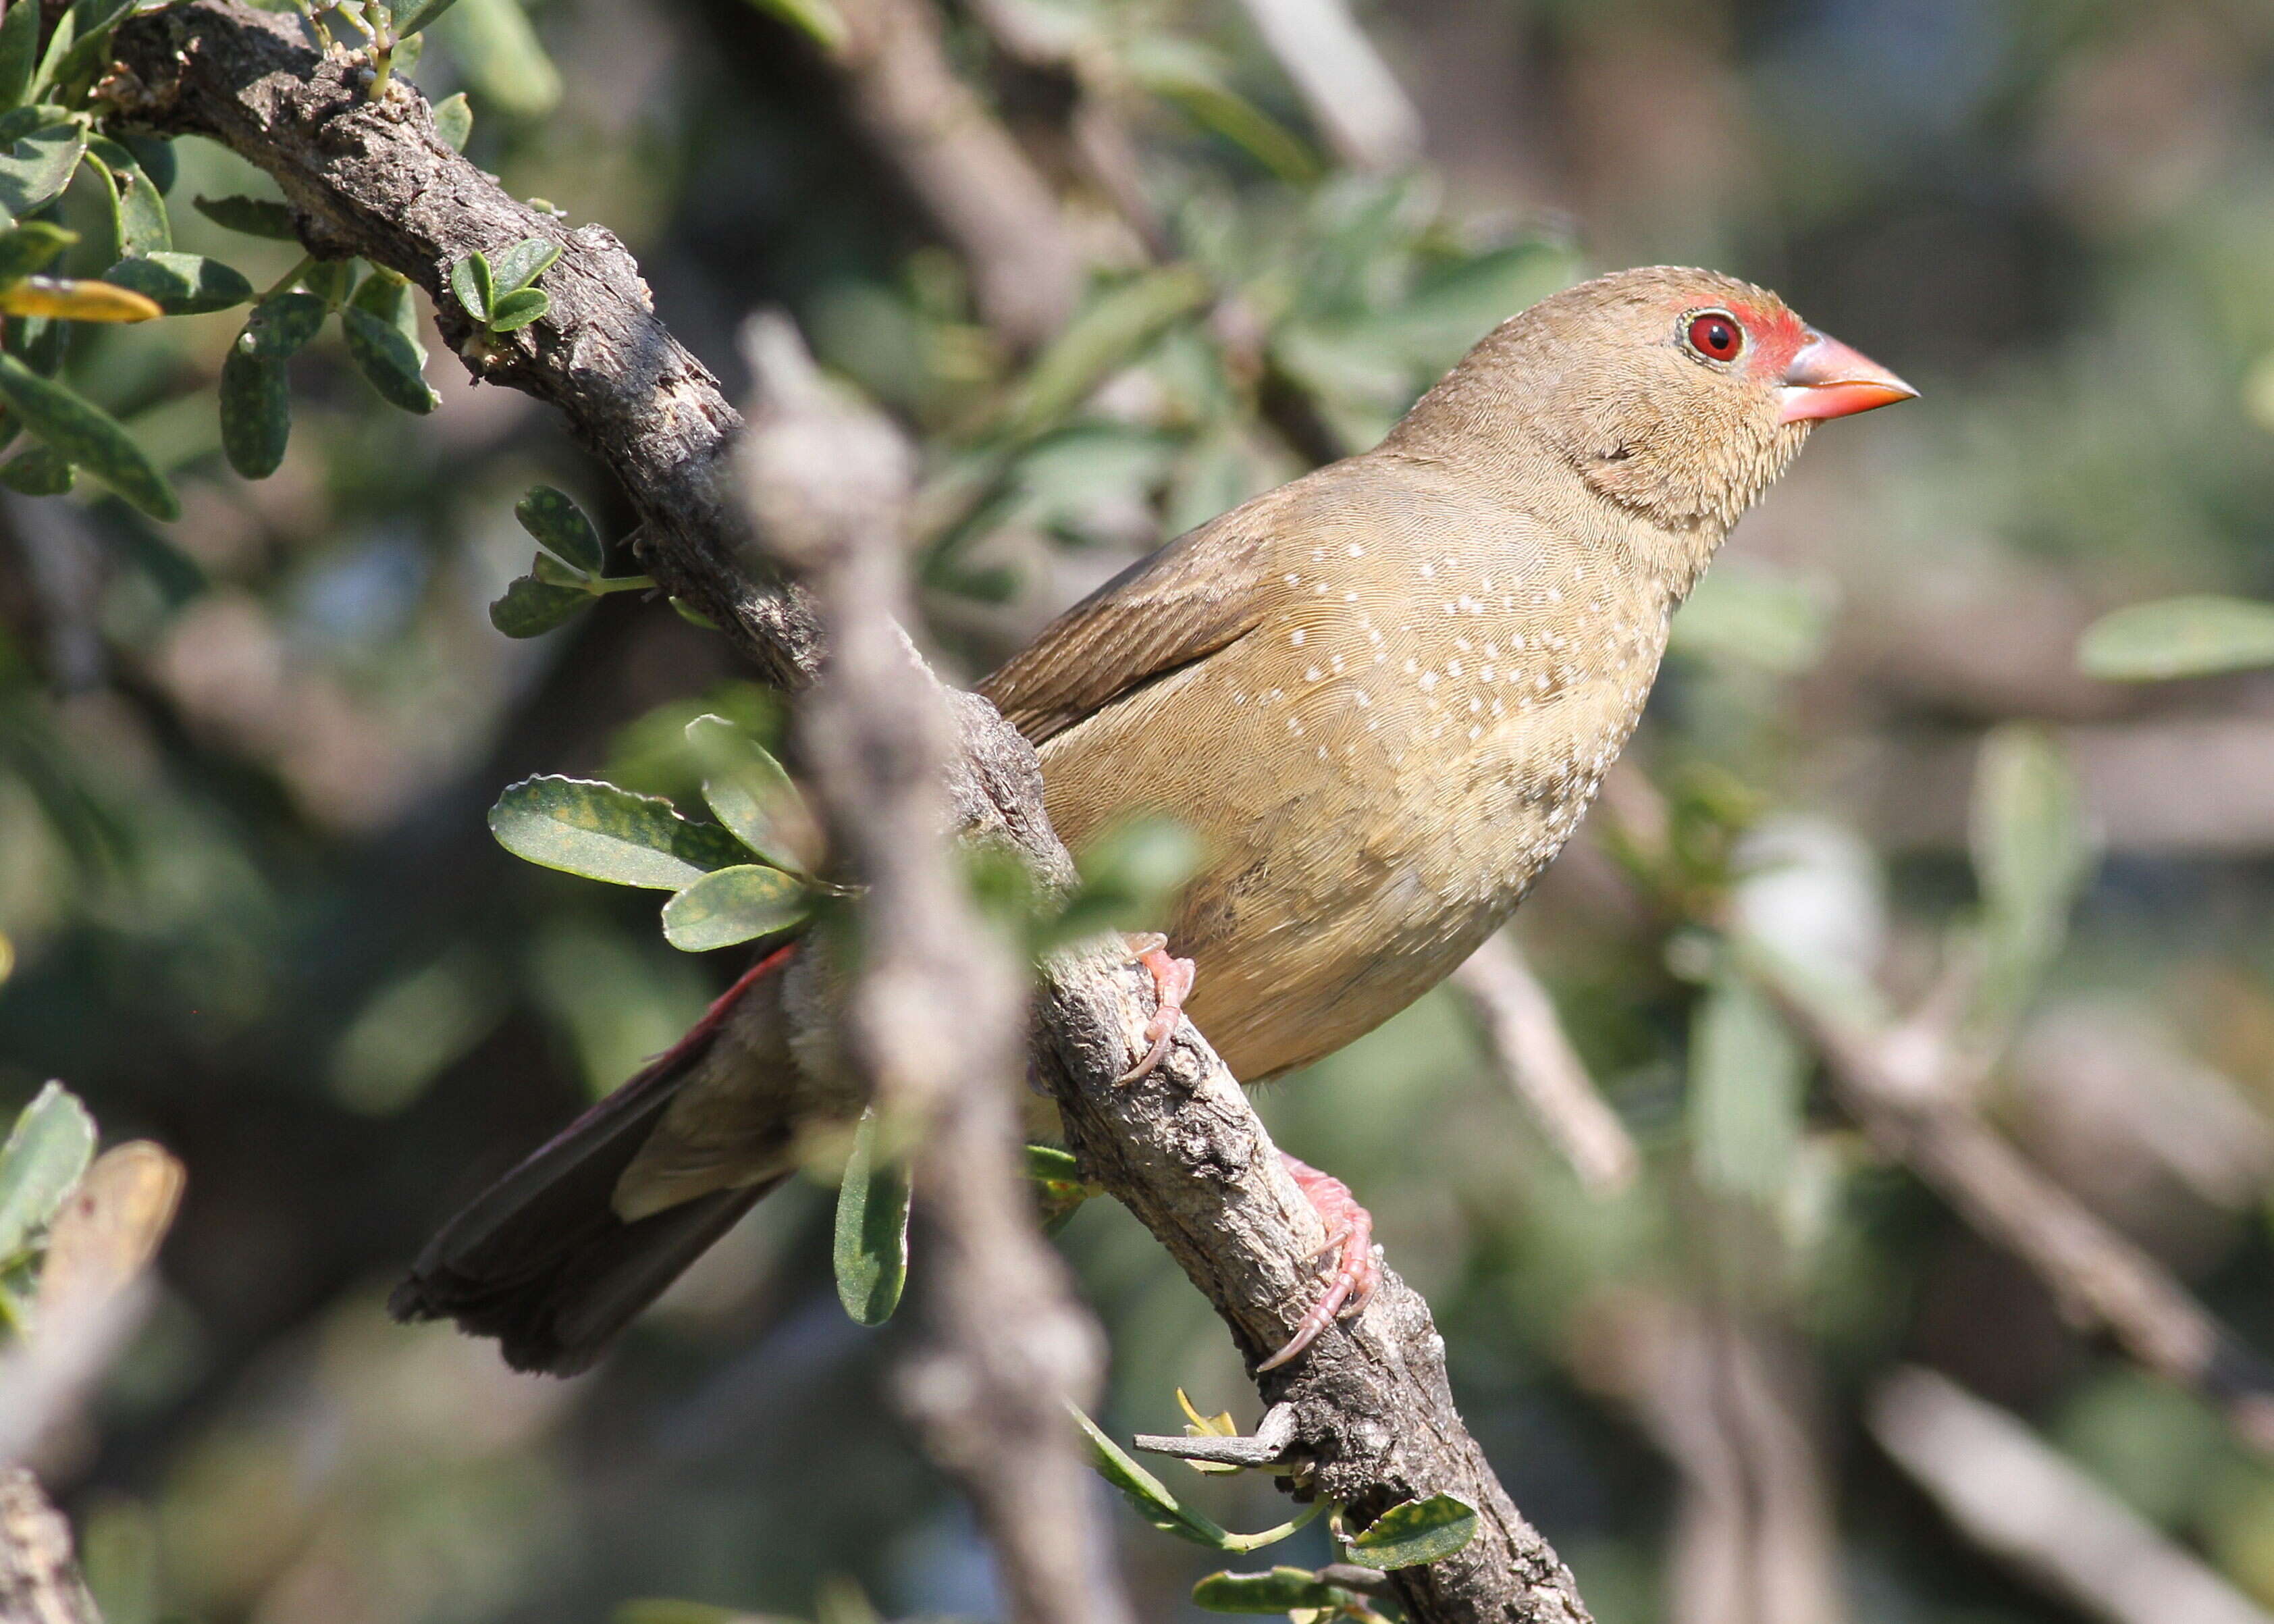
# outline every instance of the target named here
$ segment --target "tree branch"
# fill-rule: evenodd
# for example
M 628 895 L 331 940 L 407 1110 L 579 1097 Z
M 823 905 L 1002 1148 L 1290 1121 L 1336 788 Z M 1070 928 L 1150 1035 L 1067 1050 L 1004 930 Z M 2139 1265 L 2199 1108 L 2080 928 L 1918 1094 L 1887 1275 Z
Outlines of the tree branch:
M 519 204 L 434 137 L 425 104 L 406 87 L 377 105 L 361 100 L 353 64 L 323 58 L 299 41 L 291 20 L 222 0 L 192 3 L 121 26 L 119 104 L 168 132 L 210 134 L 278 178 L 312 248 L 332 254 L 361 253 L 411 278 L 435 298 L 442 333 L 478 374 L 559 406 L 580 439 L 617 474 L 643 517 L 643 559 L 662 584 L 717 621 L 774 681 L 803 688 L 820 669 L 821 622 L 805 593 L 766 584 L 749 555 L 749 528 L 727 481 L 726 450 L 740 423 L 710 374 L 658 322 L 630 255 L 597 226 L 569 232 Z M 1157 1235 L 1223 1315 L 1252 1363 L 1284 1341 L 1315 1288 L 1309 1265 L 1324 1235 L 1233 1076 L 1189 1025 L 1165 1062 L 1135 1086 L 1117 1087 L 1150 1013 L 1150 977 L 1102 949 L 1049 965 L 1037 1001 L 1036 1061 L 1086 1168 Z M 1395 1502 L 1444 1491 L 1480 1510 L 1480 1535 L 1454 1558 L 1392 1575 L 1397 1595 L 1416 1624 L 1491 1620 L 1509 1624 L 1574 1624 L 1589 1617 L 1568 1571 L 1515 1508 L 1452 1405 L 1440 1339 L 1420 1297 L 1389 1273 L 1358 1321 L 1329 1329 L 1302 1359 L 1265 1379 L 1264 1393 L 1294 1416 L 1296 1448 L 1314 1465 L 1305 1486 L 1349 1505 L 1360 1527 Z M 982 699 L 949 694 L 960 743 L 946 783 L 954 821 L 970 836 L 1010 845 L 1046 885 L 1067 882 L 1072 865 L 1043 816 L 1035 752 Z M 449 265 L 475 248 L 493 252 L 529 235 L 564 242 L 564 258 L 545 278 L 553 306 L 546 319 L 482 350 L 445 285 Z M 826 502 L 831 469 L 802 470 Z

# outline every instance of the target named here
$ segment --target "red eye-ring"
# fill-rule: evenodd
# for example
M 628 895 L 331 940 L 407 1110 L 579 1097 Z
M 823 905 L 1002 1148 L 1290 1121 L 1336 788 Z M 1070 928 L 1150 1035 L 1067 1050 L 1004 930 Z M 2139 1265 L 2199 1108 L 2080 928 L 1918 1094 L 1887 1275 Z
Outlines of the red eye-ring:
M 1718 361 L 1735 359 L 1743 346 L 1744 330 L 1736 319 L 1726 312 L 1708 311 L 1694 316 L 1687 326 L 1685 336 L 1690 346 L 1703 357 Z

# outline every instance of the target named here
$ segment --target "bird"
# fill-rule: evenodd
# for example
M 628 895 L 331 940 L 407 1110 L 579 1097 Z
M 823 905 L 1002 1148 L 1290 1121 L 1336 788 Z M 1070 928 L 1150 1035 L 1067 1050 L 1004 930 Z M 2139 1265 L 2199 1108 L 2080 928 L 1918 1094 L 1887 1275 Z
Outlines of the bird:
M 1163 812 L 1193 833 L 1203 857 L 1171 904 L 1163 932 L 1129 944 L 1155 978 L 1158 1008 L 1128 1075 L 1156 1065 L 1187 1016 L 1246 1084 L 1293 1073 L 1376 1027 L 1442 980 L 1504 924 L 1577 826 L 1643 713 L 1677 610 L 1735 524 L 1796 457 L 1816 424 L 1916 397 L 1896 374 L 1806 323 L 1771 291 L 1706 269 L 1653 266 L 1601 276 L 1553 294 L 1500 323 L 1427 391 L 1376 446 L 1279 486 L 1168 543 L 1065 612 L 977 688 L 1037 750 L 1052 827 L 1077 852 L 1132 818 Z M 513 1366 L 566 1373 L 587 1367 L 644 1306 L 794 1166 L 801 1125 L 848 1104 L 792 1042 L 799 951 L 794 942 L 762 957 L 681 1041 L 507 1175 L 437 1235 L 389 1302 L 398 1318 L 448 1318 L 498 1340 Z M 1377 1274 L 1369 1216 L 1341 1181 L 1287 1158 L 1330 1235 L 1330 1278 L 1270 1367 L 1297 1357 L 1337 1315 L 1363 1304 Z

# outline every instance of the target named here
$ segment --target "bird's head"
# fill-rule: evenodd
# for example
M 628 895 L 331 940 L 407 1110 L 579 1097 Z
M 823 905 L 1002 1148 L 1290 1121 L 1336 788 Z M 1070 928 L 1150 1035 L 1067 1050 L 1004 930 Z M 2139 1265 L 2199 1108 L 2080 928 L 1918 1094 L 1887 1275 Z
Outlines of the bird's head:
M 1416 439 L 1492 455 L 1496 449 L 1542 448 L 1576 469 L 1590 489 L 1671 531 L 1709 531 L 1714 543 L 1793 457 L 1815 423 L 1915 397 L 1916 390 L 1849 347 L 1810 328 L 1772 291 L 1702 268 L 1654 267 L 1609 274 L 1555 294 L 1501 324 L 1408 417 Z

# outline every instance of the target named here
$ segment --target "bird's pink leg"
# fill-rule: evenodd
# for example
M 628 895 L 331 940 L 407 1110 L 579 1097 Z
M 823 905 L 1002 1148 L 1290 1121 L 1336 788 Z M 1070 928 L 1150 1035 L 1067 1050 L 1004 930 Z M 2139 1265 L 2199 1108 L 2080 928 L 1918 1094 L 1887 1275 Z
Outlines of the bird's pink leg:
M 1329 1238 L 1320 1255 L 1334 1254 L 1335 1265 L 1323 1296 L 1306 1315 L 1287 1344 L 1257 1367 L 1258 1373 L 1284 1365 L 1303 1351 L 1336 1317 L 1361 1311 L 1378 1286 L 1380 1276 L 1376 1250 L 1372 1243 L 1373 1217 L 1341 1181 L 1281 1152 L 1281 1161 L 1324 1223 Z
M 1148 1051 L 1133 1067 L 1116 1080 L 1122 1084 L 1135 1082 L 1150 1073 L 1166 1054 L 1183 1014 L 1183 1001 L 1193 986 L 1195 971 L 1193 960 L 1172 958 L 1166 951 L 1166 938 L 1156 933 L 1130 937 L 1128 945 L 1136 962 L 1148 969 L 1155 979 L 1157 1008 L 1143 1031 Z

